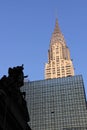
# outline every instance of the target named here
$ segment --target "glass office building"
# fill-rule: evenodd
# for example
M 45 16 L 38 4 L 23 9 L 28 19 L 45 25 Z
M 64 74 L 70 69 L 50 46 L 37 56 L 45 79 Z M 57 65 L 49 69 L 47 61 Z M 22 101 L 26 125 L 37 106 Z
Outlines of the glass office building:
M 25 84 L 22 91 L 25 91 L 26 93 L 26 98 L 29 112 L 30 116 L 30 126 L 32 130 L 87 130 L 87 108 L 86 97 L 85 93 L 83 80 L 81 75 L 76 75 L 78 76 L 73 76 L 64 78 L 60 78 L 44 80 L 33 81 L 25 82 Z

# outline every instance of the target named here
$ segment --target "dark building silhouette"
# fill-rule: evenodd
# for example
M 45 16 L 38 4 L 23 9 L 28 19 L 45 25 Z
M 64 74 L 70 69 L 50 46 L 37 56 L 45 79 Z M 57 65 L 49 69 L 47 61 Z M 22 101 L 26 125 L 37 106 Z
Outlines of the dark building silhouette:
M 31 130 L 31 129 L 28 124 L 29 120 L 30 120 L 25 99 L 25 92 L 21 92 L 20 89 L 20 87 L 24 85 L 24 81 L 23 66 L 16 66 L 18 67 L 10 68 L 9 67 L 8 74 L 8 78 L 7 76 L 3 76 L 0 81 L 0 130 Z

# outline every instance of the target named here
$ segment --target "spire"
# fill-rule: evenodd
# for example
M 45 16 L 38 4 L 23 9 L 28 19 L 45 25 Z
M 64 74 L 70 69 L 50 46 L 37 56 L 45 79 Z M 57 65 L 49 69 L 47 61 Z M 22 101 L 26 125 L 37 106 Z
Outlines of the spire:
M 65 40 L 63 35 L 59 27 L 58 23 L 58 19 L 56 17 L 56 21 L 54 31 L 53 31 L 50 43 L 50 45 L 53 44 L 58 43 L 58 42 L 62 44 L 65 44 Z
M 61 33 L 58 23 L 58 19 L 56 18 L 55 28 L 54 29 L 54 33 Z
M 54 30 L 52 34 L 51 41 L 50 39 L 50 44 L 48 52 L 48 63 L 46 63 L 45 68 L 45 79 L 58 78 L 60 78 L 69 76 L 73 76 L 74 74 L 74 70 L 72 62 L 70 56 L 70 52 L 67 46 L 63 35 L 59 27 L 58 23 L 58 19 L 56 19 Z

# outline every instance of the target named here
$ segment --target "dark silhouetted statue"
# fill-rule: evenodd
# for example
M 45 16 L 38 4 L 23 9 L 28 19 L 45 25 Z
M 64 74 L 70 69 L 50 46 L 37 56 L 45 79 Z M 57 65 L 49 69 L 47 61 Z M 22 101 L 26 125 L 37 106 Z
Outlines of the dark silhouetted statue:
M 27 122 L 29 121 L 29 116 L 27 107 L 25 99 L 25 92 L 21 92 L 20 89 L 24 84 L 24 78 L 28 77 L 26 76 L 24 76 L 23 69 L 24 69 L 23 65 L 21 66 L 19 66 L 11 68 L 8 69 L 8 76 L 4 75 L 0 80 L 0 90 L 4 90 L 2 91 L 5 92 L 6 96 L 9 97 L 9 100 L 10 98 L 13 104 L 14 102 L 13 107 L 15 103 L 17 107 L 21 113 L 20 116 L 21 114 L 23 115 L 23 119 Z M 12 110 L 14 109 L 12 108 L 11 108 Z M 8 104 L 10 104 L 9 102 Z

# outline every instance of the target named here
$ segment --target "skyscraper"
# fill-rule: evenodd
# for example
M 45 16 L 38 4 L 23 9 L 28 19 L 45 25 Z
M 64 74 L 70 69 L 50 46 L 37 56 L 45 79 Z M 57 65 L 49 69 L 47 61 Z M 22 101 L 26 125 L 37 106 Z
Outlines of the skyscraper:
M 22 90 L 26 92 L 26 98 L 29 112 L 30 116 L 30 126 L 32 130 L 87 130 L 87 104 L 85 90 L 82 75 L 78 75 L 74 76 L 74 71 L 72 62 L 70 58 L 70 53 L 63 36 L 59 28 L 58 24 L 58 20 L 56 20 L 56 23 L 54 31 L 52 35 L 51 41 L 50 44 L 50 48 L 48 52 L 48 62 L 45 67 L 45 80 L 32 81 L 26 82 Z
M 62 77 L 73 76 L 74 74 L 74 70 L 73 66 L 72 61 L 70 58 L 70 53 L 69 49 L 66 44 L 64 37 L 60 30 L 58 23 L 58 21 L 56 18 L 56 22 L 54 31 L 51 38 L 50 45 L 48 52 L 48 63 L 45 64 L 45 79 L 49 79 Z
M 30 124 L 29 124 L 32 130 L 87 130 L 87 110 L 86 95 L 85 95 L 83 79 L 81 75 L 79 75 L 75 76 L 67 77 L 63 78 L 59 78 L 44 80 L 32 81 L 26 82 L 24 87 L 23 88 L 26 93 L 26 98 L 29 112 L 30 116 Z

